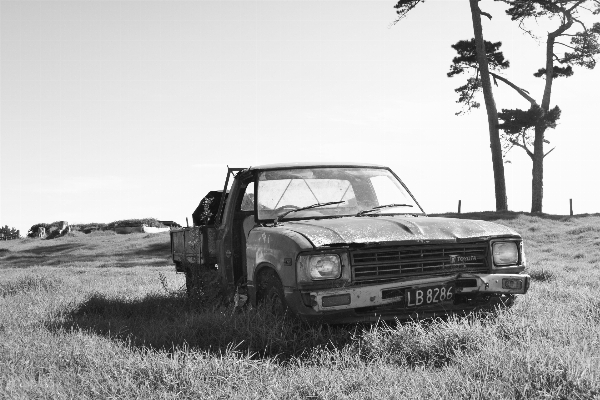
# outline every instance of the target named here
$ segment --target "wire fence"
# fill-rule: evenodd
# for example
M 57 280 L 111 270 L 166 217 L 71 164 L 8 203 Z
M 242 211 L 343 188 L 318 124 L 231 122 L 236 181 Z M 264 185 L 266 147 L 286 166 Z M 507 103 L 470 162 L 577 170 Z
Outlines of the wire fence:
M 573 208 L 573 199 L 569 199 L 569 208 L 570 216 L 572 216 L 574 215 Z M 462 208 L 462 200 L 458 200 L 458 204 L 457 211 L 458 214 L 461 214 Z

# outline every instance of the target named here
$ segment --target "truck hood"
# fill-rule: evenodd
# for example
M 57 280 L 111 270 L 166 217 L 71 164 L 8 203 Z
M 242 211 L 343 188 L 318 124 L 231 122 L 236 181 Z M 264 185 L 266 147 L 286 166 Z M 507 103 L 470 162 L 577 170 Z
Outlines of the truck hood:
M 389 244 L 417 242 L 422 243 L 458 242 L 471 241 L 475 239 L 487 239 L 491 237 L 521 237 L 518 233 L 505 226 L 485 221 L 432 217 L 383 216 L 375 217 L 348 217 L 333 219 L 291 221 L 280 224 L 278 228 L 293 231 L 306 237 L 315 247 L 358 244 L 363 245 L 384 243 Z

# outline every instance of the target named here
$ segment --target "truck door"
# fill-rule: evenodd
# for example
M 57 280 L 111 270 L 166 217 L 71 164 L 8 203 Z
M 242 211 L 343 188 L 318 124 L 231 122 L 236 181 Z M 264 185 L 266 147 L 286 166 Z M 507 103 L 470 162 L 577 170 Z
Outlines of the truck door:
M 234 208 L 238 201 L 240 184 L 235 178 L 237 174 L 246 168 L 228 168 L 224 186 L 224 193 L 229 192 L 230 195 L 222 197 L 217 216 L 217 221 L 218 230 L 217 237 L 218 263 L 219 269 L 229 284 L 235 284 L 235 278 L 233 264 L 234 241 L 233 238 L 233 223 L 235 211 Z

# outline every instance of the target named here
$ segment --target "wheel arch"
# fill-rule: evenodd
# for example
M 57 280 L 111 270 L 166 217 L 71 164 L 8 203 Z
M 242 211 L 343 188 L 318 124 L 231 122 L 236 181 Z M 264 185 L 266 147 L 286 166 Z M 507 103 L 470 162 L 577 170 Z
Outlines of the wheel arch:
M 272 264 L 267 262 L 261 262 L 257 267 L 254 272 L 253 280 L 256 284 L 258 288 L 258 286 L 262 280 L 264 280 L 265 275 L 269 274 L 271 271 L 281 282 L 281 278 L 278 272 L 276 267 Z
M 262 262 L 256 267 L 254 274 L 253 279 L 255 286 L 255 302 L 258 303 L 265 289 L 264 284 L 268 281 L 269 276 L 273 276 L 277 278 L 282 283 L 282 279 L 275 266 L 270 263 L 266 262 Z

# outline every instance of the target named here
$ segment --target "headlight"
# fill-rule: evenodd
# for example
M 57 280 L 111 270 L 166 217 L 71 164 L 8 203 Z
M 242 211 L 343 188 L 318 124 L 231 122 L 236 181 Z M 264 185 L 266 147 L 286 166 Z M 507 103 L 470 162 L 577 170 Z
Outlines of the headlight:
M 514 265 L 518 263 L 519 257 L 518 247 L 516 242 L 497 242 L 493 244 L 493 260 L 495 265 L 498 266 Z
M 299 265 L 301 274 L 304 275 L 312 280 L 319 280 L 336 279 L 341 276 L 341 262 L 339 256 L 336 254 L 319 254 L 317 255 L 307 255 L 299 257 Z

